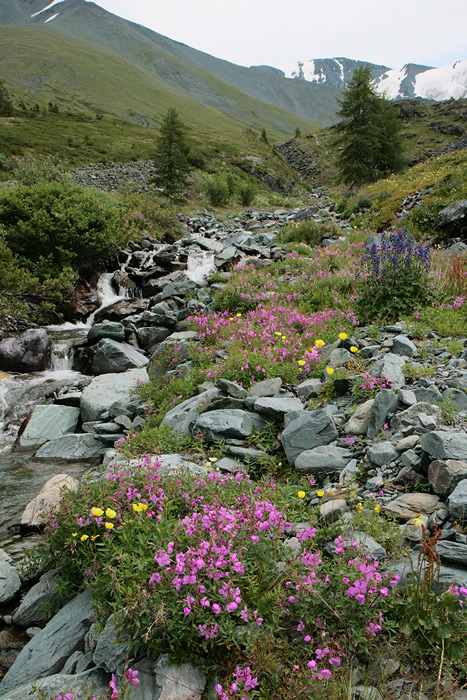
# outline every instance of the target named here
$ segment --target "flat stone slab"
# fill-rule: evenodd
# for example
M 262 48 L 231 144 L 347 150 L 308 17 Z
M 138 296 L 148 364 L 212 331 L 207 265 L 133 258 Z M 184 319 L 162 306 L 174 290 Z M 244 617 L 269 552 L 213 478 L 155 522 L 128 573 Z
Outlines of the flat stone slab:
M 97 343 L 92 363 L 92 369 L 95 374 L 114 373 L 120 373 L 125 372 L 130 369 L 145 367 L 150 362 L 148 358 L 131 345 L 108 338 L 104 338 Z
M 433 460 L 444 460 L 448 459 L 459 460 L 463 460 L 467 454 L 467 433 L 458 433 L 443 431 L 433 431 L 423 436 L 421 440 L 421 446 L 424 451 L 428 453 Z
M 36 452 L 35 459 L 52 459 L 68 461 L 87 461 L 94 462 L 99 460 L 105 448 L 102 439 L 92 434 L 74 434 L 64 435 L 46 443 Z
M 56 604 L 58 596 L 57 589 L 59 580 L 55 571 L 52 570 L 45 573 L 35 585 L 29 590 L 16 611 L 13 616 L 13 623 L 24 627 L 41 626 L 47 622 L 49 616 L 47 612 L 46 607 L 52 603 Z M 68 601 L 62 597 L 58 601 L 62 606 Z
M 124 413 L 125 406 L 133 400 L 135 391 L 140 384 L 149 382 L 149 377 L 145 368 L 129 370 L 123 373 L 104 374 L 94 378 L 91 382 L 83 391 L 81 397 L 81 412 L 83 422 L 98 421 L 107 410 L 116 410 L 120 413 Z
M 371 399 L 359 405 L 354 413 L 344 426 L 344 432 L 348 435 L 366 435 L 368 428 L 371 408 L 375 399 Z
M 161 423 L 167 426 L 183 435 L 189 435 L 192 426 L 203 410 L 214 398 L 221 396 L 221 391 L 216 388 L 206 391 L 196 396 L 192 397 L 177 405 L 166 413 Z
M 0 697 L 9 692 L 15 690 L 22 685 L 30 683 L 36 679 L 59 673 L 68 657 L 82 645 L 84 637 L 89 628 L 94 617 L 91 592 L 87 590 L 77 596 L 56 614 L 52 619 L 23 649 L 0 683 Z
M 431 514 L 436 510 L 440 500 L 438 496 L 424 493 L 412 493 L 408 494 L 404 494 L 389 502 L 383 506 L 382 511 L 386 513 L 394 516 L 397 521 L 403 523 L 415 518 L 419 514 Z
M 146 657 L 136 664 L 132 664 L 132 668 L 137 671 L 140 682 L 138 686 L 131 686 L 129 694 L 129 700 L 200 700 L 206 685 L 206 678 L 202 671 L 189 663 L 178 665 L 170 665 L 170 654 L 163 654 L 156 658 Z
M 343 470 L 352 458 L 352 454 L 349 450 L 333 445 L 325 445 L 319 446 L 311 450 L 307 450 L 299 454 L 295 461 L 295 468 L 299 471 L 312 473 L 319 472 L 330 472 Z
M 311 450 L 321 445 L 326 445 L 335 440 L 338 434 L 336 428 L 332 419 L 324 409 L 318 409 L 311 412 L 305 411 L 301 411 L 297 417 L 289 423 L 282 433 L 281 437 L 281 441 L 288 460 L 290 464 L 294 465 L 298 455 L 307 450 Z
M 21 581 L 15 567 L 11 565 L 11 558 L 5 551 L 0 549 L 0 603 L 5 603 L 11 600 L 19 591 L 21 587 Z
M 458 483 L 467 478 L 467 461 L 461 460 L 455 460 L 450 459 L 446 460 L 435 460 L 429 465 L 428 472 L 428 478 L 435 493 L 443 497 L 449 496 L 454 490 Z
M 261 397 L 271 397 L 275 395 L 280 389 L 282 385 L 282 378 L 276 377 L 259 382 L 251 387 L 248 392 L 250 396 Z
M 225 410 L 217 410 L 202 414 L 195 422 L 192 429 L 192 435 L 199 433 L 209 442 L 214 442 L 217 440 L 232 438 L 242 439 L 252 434 L 254 428 L 259 431 L 265 428 L 266 424 L 263 418 L 256 414 L 238 409 L 229 409 Z
M 36 406 L 24 430 L 19 439 L 16 449 L 36 449 L 48 441 L 68 433 L 73 433 L 77 426 L 80 414 L 80 409 L 75 407 L 50 404 L 51 405 L 40 405 Z
M 48 694 L 46 696 L 55 698 L 58 694 L 63 697 L 66 693 L 71 693 L 74 698 L 97 697 L 105 697 L 107 691 L 109 687 L 107 680 L 108 676 L 103 672 L 95 668 L 88 671 L 71 675 L 63 673 L 56 674 L 42 678 L 37 679 L 37 687 Z M 16 688 L 6 694 L 1 696 L 2 700 L 30 700 L 34 697 L 31 693 L 31 683 L 27 683 Z
M 467 522 L 467 479 L 464 479 L 458 484 L 450 495 L 447 500 L 447 506 L 450 517 L 461 522 Z
M 283 420 L 284 416 L 292 411 L 300 411 L 304 409 L 302 402 L 298 399 L 285 397 L 258 397 L 254 404 L 254 409 L 259 413 L 274 420 L 279 421 Z
M 437 424 L 442 423 L 442 414 L 441 410 L 438 406 L 425 402 L 418 402 L 415 403 L 405 410 L 395 414 L 391 420 L 391 429 L 397 432 L 405 427 L 412 426 L 417 426 L 421 425 L 419 418 L 420 415 L 425 415 L 432 416 L 436 423 Z

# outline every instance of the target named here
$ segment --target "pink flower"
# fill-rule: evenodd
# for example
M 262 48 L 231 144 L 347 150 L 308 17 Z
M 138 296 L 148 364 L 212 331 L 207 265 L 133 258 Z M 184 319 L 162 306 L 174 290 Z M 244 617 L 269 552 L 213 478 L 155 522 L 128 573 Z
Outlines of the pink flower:
M 128 668 L 125 672 L 125 675 L 129 683 L 130 683 L 135 686 L 137 686 L 140 682 L 138 678 L 137 679 L 138 671 L 136 670 L 132 670 Z

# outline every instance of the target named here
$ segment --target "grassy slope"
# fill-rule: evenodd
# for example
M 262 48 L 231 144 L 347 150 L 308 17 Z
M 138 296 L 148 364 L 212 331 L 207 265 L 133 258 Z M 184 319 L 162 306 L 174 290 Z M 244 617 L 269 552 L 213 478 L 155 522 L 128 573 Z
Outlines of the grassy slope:
M 147 123 L 156 125 L 169 107 L 174 106 L 182 118 L 194 131 L 207 133 L 228 134 L 242 130 L 247 125 L 259 129 L 265 126 L 275 138 L 293 133 L 296 127 L 313 130 L 315 125 L 277 108 L 250 97 L 199 69 L 192 70 L 199 75 L 200 91 L 206 84 L 216 97 L 212 108 L 172 88 L 154 75 L 119 57 L 63 37 L 44 27 L 0 27 L 0 59 L 2 63 L 2 76 L 10 91 L 17 99 L 42 104 L 52 101 L 63 107 L 83 109 L 87 112 L 105 112 L 122 119 L 133 120 L 131 114 L 136 111 Z M 186 71 L 186 65 L 179 61 L 179 73 Z

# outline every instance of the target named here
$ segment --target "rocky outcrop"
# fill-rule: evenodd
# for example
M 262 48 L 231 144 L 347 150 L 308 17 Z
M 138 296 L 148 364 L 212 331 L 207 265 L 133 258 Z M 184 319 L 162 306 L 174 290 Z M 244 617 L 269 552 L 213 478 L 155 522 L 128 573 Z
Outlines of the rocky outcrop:
M 16 337 L 11 337 L 3 339 L 0 343 L 0 370 L 11 372 L 21 372 L 25 373 L 45 370 L 47 363 L 48 335 L 44 329 L 30 329 Z

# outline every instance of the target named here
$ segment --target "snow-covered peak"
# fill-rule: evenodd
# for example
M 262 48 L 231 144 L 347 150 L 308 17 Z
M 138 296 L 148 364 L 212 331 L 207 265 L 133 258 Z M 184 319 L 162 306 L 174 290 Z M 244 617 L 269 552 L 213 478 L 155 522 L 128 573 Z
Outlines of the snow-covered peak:
M 463 60 L 441 68 L 437 68 L 409 63 L 405 65 L 400 69 L 392 69 L 381 65 L 369 64 L 378 91 L 385 94 L 389 99 L 411 98 L 420 97 L 439 101 L 451 98 L 467 97 L 467 61 Z M 343 58 L 332 58 L 330 59 L 313 59 L 306 61 L 299 61 L 295 64 L 284 68 L 286 78 L 299 79 L 324 84 L 341 89 L 345 87 L 354 70 L 366 62 Z

